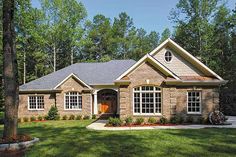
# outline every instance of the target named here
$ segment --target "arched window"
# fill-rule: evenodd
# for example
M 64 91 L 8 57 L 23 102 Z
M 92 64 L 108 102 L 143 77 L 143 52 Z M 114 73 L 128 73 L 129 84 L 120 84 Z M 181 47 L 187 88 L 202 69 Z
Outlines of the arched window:
M 166 62 L 170 62 L 172 59 L 172 53 L 168 50 L 167 52 L 166 50 L 165 56 L 165 60 Z
M 161 112 L 161 89 L 157 87 L 153 86 L 138 86 L 140 87 L 135 87 L 133 93 L 133 104 L 134 114 L 160 114 Z
M 66 93 L 65 94 L 65 110 L 81 110 L 82 108 L 82 98 L 81 94 L 80 94 L 77 92 L 68 92 Z

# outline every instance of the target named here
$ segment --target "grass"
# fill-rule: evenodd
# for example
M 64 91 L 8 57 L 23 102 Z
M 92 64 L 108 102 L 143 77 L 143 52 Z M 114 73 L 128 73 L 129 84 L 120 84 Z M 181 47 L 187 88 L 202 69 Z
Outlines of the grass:
M 236 129 L 226 129 L 214 128 L 194 130 L 150 130 L 128 131 L 97 131 L 87 130 L 85 127 L 93 121 L 91 120 L 85 120 L 81 121 L 59 121 L 37 122 L 21 123 L 19 126 L 19 132 L 29 134 L 35 137 L 39 137 L 41 141 L 26 151 L 26 156 L 33 157 L 41 156 L 39 157 L 53 156 L 68 157 L 72 156 L 75 157 L 83 156 L 87 157 L 120 156 L 128 156 L 132 157 L 137 156 L 161 156 L 176 157 L 185 156 L 189 157 L 206 156 L 223 157 L 236 156 Z M 0 129 L 0 133 L 2 133 L 3 126 L 1 124 Z

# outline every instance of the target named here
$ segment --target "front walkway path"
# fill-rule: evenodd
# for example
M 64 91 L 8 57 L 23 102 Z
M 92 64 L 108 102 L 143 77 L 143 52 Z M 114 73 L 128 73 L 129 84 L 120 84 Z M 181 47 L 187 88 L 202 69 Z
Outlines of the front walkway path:
M 185 125 L 167 126 L 154 126 L 136 127 L 105 127 L 107 120 L 98 120 L 87 126 L 87 129 L 98 130 L 114 130 L 112 131 L 121 130 L 140 130 L 157 129 L 193 129 L 210 128 L 236 128 L 236 116 L 231 116 L 227 117 L 229 118 L 227 122 L 232 123 L 232 125 Z

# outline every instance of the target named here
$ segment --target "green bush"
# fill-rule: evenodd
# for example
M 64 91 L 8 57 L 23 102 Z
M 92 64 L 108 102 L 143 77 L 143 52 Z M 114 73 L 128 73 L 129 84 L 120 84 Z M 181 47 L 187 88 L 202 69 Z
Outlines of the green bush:
M 33 115 L 31 118 L 30 116 L 30 121 L 35 121 L 36 119 Z
M 116 118 L 110 117 L 108 120 L 108 124 L 112 126 L 121 126 L 122 125 L 122 121 L 118 118 Z
M 69 120 L 75 120 L 75 115 L 70 115 Z
M 4 112 L 0 112 L 0 124 L 4 124 Z
M 136 119 L 135 124 L 140 125 L 144 123 L 144 118 L 140 117 Z
M 58 110 L 56 106 L 51 106 L 51 107 L 46 118 L 48 120 L 59 120 L 60 118 L 59 113 L 58 115 Z
M 38 120 L 41 121 L 43 120 L 43 117 L 42 116 L 38 116 Z
M 177 118 L 178 117 L 174 116 L 170 118 L 170 123 L 173 124 L 177 124 Z
M 90 116 L 88 115 L 86 115 L 82 118 L 85 120 L 91 119 L 90 118 Z
M 125 120 L 125 124 L 128 125 L 132 124 L 133 120 L 133 118 L 131 117 L 126 117 Z
M 148 122 L 149 123 L 151 124 L 155 124 L 157 122 L 155 118 L 153 117 L 149 117 Z
M 24 117 L 23 120 L 23 122 L 28 122 L 29 120 L 29 118 L 28 117 Z
M 96 119 L 96 115 L 92 115 L 92 119 Z
M 186 119 L 186 122 L 189 123 L 193 123 L 194 122 L 194 118 L 192 116 L 188 116 Z
M 77 115 L 76 118 L 76 120 L 82 120 L 82 115 Z
M 167 118 L 165 118 L 164 116 L 160 118 L 160 124 L 167 124 L 168 122 Z
M 67 120 L 68 119 L 67 115 L 64 115 L 62 118 L 62 120 Z

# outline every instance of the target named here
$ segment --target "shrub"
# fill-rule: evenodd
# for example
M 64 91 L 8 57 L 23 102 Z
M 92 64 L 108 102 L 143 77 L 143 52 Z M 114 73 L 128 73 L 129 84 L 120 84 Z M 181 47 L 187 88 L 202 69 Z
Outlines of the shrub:
M 85 120 L 87 120 L 91 118 L 89 117 L 91 116 L 87 115 L 82 118 Z
M 29 120 L 29 118 L 28 117 L 24 117 L 23 120 L 23 122 L 28 122 Z
M 197 118 L 197 123 L 200 124 L 204 124 L 205 122 L 205 118 L 201 116 Z
M 132 124 L 133 120 L 133 118 L 131 117 L 126 117 L 125 120 L 125 124 L 128 125 Z
M 38 116 L 38 120 L 41 121 L 43 120 L 43 117 L 42 116 Z
M 149 117 L 148 122 L 148 123 L 153 124 L 157 122 L 155 118 L 153 117 Z
M 65 115 L 61 118 L 64 120 L 67 120 L 68 119 L 67 115 Z
M 77 115 L 76 118 L 76 120 L 82 120 L 82 115 Z
M 75 116 L 74 115 L 70 115 L 69 120 L 75 120 Z
M 21 118 L 18 118 L 18 122 L 21 123 Z
M 181 115 L 177 115 L 170 118 L 170 123 L 175 124 L 182 124 L 184 120 L 182 116 Z
M 176 115 L 177 124 L 182 124 L 184 121 L 184 117 L 180 115 Z
M 116 118 L 110 117 L 108 120 L 108 124 L 112 126 L 121 126 L 122 125 L 122 121 L 118 118 Z
M 58 110 L 56 106 L 51 106 L 51 107 L 46 118 L 48 120 L 59 120 L 60 118 L 59 113 L 58 115 Z
M 92 115 L 92 119 L 96 119 L 96 115 Z
M 189 123 L 193 123 L 194 122 L 194 118 L 192 116 L 188 116 L 186 119 L 186 122 Z
M 36 119 L 33 115 L 31 118 L 30 116 L 30 121 L 35 121 Z
M 138 125 L 140 125 L 144 123 L 144 118 L 140 117 L 136 119 L 135 123 Z
M 167 124 L 168 121 L 167 118 L 165 118 L 164 116 L 160 118 L 160 124 Z

